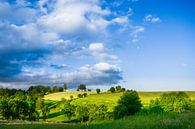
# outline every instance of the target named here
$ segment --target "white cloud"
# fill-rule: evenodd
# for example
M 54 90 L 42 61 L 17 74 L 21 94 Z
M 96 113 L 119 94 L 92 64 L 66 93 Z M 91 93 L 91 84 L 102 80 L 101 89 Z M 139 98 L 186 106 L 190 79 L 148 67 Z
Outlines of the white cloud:
M 48 70 L 44 69 L 36 68 L 23 68 L 22 73 L 18 76 L 15 79 L 18 81 L 14 83 L 16 87 L 18 83 L 19 84 L 24 83 L 28 85 L 45 84 L 52 85 L 57 84 L 61 85 L 65 83 L 67 83 L 73 88 L 82 83 L 86 84 L 87 85 L 106 85 L 115 84 L 119 83 L 122 79 L 122 72 L 120 67 L 114 64 L 104 63 L 106 62 L 102 62 L 92 65 L 85 65 L 79 68 L 78 70 L 70 72 L 65 72 L 61 73 Z M 7 85 L 11 85 L 11 83 L 7 83 Z M 19 78 L 21 79 L 16 79 Z
M 45 28 L 45 29 L 54 31 L 58 33 L 72 33 L 76 31 L 80 31 L 84 29 L 87 31 L 96 31 L 101 29 L 103 30 L 109 25 L 109 21 L 105 20 L 102 16 L 110 14 L 110 10 L 101 9 L 98 2 L 96 1 L 87 1 L 83 0 L 79 1 L 74 0 L 70 1 L 66 0 L 59 0 L 50 4 L 53 10 L 49 13 L 45 15 L 42 16 L 38 21 L 39 25 Z M 43 10 L 43 6 L 45 1 L 41 1 L 40 4 L 41 9 Z M 45 10 L 44 8 L 44 12 L 48 12 Z
M 105 49 L 103 44 L 101 43 L 91 43 L 89 46 L 89 50 L 94 51 L 103 51 Z
M 159 17 L 156 17 L 150 14 L 148 14 L 144 19 L 145 22 L 149 22 L 153 23 L 160 22 L 161 21 Z
M 133 32 L 131 33 L 132 39 L 133 37 L 132 42 L 136 42 L 139 41 L 139 37 L 138 36 L 139 34 L 144 32 L 145 30 L 146 29 L 142 26 L 136 26 L 133 28 Z
M 127 24 L 128 22 L 128 17 L 126 16 L 120 16 L 122 17 L 117 17 L 112 20 L 113 23 L 123 24 Z

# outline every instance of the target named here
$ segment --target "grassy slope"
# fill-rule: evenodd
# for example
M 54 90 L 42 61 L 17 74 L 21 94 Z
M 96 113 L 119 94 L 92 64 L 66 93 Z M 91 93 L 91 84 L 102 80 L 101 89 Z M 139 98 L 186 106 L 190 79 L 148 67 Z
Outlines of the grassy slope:
M 83 92 L 58 92 L 60 93 L 55 93 L 47 95 L 44 97 L 47 101 L 48 99 L 51 100 L 47 102 L 52 105 L 57 104 L 56 108 L 51 109 L 49 116 L 47 120 L 47 121 L 54 122 L 58 122 L 67 121 L 67 119 L 60 110 L 63 109 L 63 103 L 60 103 L 61 98 L 65 98 L 69 99 L 71 95 L 73 95 L 75 99 L 77 96 L 77 94 L 83 94 Z M 103 104 L 107 105 L 110 111 L 112 111 L 113 107 L 117 104 L 117 100 L 119 99 L 122 94 L 123 93 L 107 93 L 97 94 L 94 92 L 87 92 L 88 96 L 84 98 L 80 98 L 73 101 L 72 103 L 75 104 L 84 104 L 88 103 L 90 104 L 94 104 L 94 103 L 98 105 Z M 143 104 L 146 105 L 148 104 L 151 99 L 154 99 L 160 96 L 163 92 L 139 92 L 139 95 Z M 189 96 L 193 99 L 195 99 L 195 91 L 190 91 L 192 92 L 187 92 Z M 90 94 L 92 95 L 89 95 Z M 59 101 L 56 101 L 57 100 Z M 52 103 L 54 104 L 51 104 Z
M 82 124 L 56 124 L 36 124 L 16 125 L 0 125 L 0 128 L 5 129 L 195 129 L 195 113 L 186 113 L 178 114 L 170 113 L 172 114 L 165 113 L 167 114 L 158 114 L 142 115 L 138 115 L 130 117 L 126 117 L 126 118 L 120 120 L 110 121 L 106 121 L 98 123 Z

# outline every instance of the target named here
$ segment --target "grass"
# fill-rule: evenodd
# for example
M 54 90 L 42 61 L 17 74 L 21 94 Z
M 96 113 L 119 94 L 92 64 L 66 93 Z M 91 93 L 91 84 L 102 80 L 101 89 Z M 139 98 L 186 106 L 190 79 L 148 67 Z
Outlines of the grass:
M 78 94 L 82 94 L 85 92 L 59 92 L 57 93 L 53 93 L 45 96 L 44 98 L 46 101 L 50 106 L 51 107 L 53 106 L 50 111 L 50 113 L 47 120 L 49 122 L 63 122 L 68 120 L 61 111 L 63 109 L 64 103 L 61 101 L 63 97 L 64 98 L 70 99 L 70 96 L 73 95 L 76 99 Z M 104 93 L 98 94 L 95 92 L 86 92 L 88 95 L 87 97 L 83 98 L 79 98 L 72 101 L 72 104 L 78 105 L 76 104 L 86 104 L 86 103 L 90 104 L 94 104 L 95 103 L 97 105 L 103 104 L 108 106 L 109 111 L 112 111 L 114 106 L 116 105 L 118 100 L 122 94 L 123 93 Z M 160 95 L 165 92 L 138 92 L 141 99 L 143 105 L 145 106 L 149 104 L 150 100 L 154 99 L 160 96 Z M 188 91 L 187 93 L 190 97 L 191 99 L 195 99 L 195 91 Z
M 0 125 L 0 128 L 5 129 L 195 129 L 195 112 L 190 112 L 192 113 L 183 113 L 179 114 L 175 113 L 155 114 L 143 115 L 137 115 L 129 117 L 124 118 L 119 120 L 106 121 L 100 122 L 95 122 L 87 124 L 88 123 L 80 124 L 50 124 L 52 123 L 48 124 L 43 123 L 39 124 L 4 124 Z
M 77 95 L 80 94 L 87 93 L 88 95 L 92 94 L 96 94 L 96 92 L 86 92 L 75 91 L 71 92 L 59 92 L 46 95 L 44 97 L 45 100 L 48 100 L 59 101 L 63 99 L 61 98 L 70 99 L 70 96 L 74 96 L 72 97 L 77 98 Z

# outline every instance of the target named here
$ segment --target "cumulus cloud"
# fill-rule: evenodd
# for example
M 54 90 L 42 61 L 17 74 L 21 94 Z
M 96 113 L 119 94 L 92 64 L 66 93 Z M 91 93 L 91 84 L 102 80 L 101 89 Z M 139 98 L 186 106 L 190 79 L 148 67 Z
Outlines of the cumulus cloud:
M 81 83 L 81 82 L 92 85 L 105 84 L 118 83 L 122 78 L 120 68 L 115 61 L 119 60 L 117 56 L 113 54 L 112 50 L 106 47 L 106 40 L 95 38 L 99 36 L 107 36 L 108 27 L 114 27 L 121 28 L 126 27 L 129 23 L 128 17 L 132 14 L 132 10 L 130 7 L 126 15 L 119 16 L 111 14 L 114 13 L 108 8 L 103 8 L 98 0 L 90 1 L 92 0 L 53 0 L 55 1 L 47 0 L 39 0 L 36 2 L 24 0 L 17 0 L 13 2 L 2 0 L 0 3 L 0 76 L 0 85 L 4 85 L 10 87 L 14 85 L 27 86 L 30 84 L 39 83 L 43 84 L 62 83 L 66 82 L 71 83 Z M 78 63 L 79 57 L 83 57 L 90 64 L 97 63 L 97 64 L 91 65 L 84 65 L 83 63 Z M 136 32 L 134 35 L 138 34 L 142 32 Z M 78 68 L 81 64 L 85 66 Z M 98 63 L 96 62 L 105 62 L 103 63 Z
M 159 17 L 156 17 L 150 14 L 149 13 L 146 17 L 145 15 L 144 21 L 147 22 L 156 23 L 161 21 Z
M 23 88 L 21 84 L 31 85 L 42 84 L 52 85 L 56 84 L 61 85 L 65 83 L 69 84 L 72 88 L 79 86 L 78 85 L 82 83 L 88 85 L 106 85 L 115 84 L 119 83 L 122 79 L 122 73 L 121 69 L 118 65 L 106 63 L 107 62 L 101 62 L 93 65 L 86 65 L 82 66 L 75 71 L 62 73 L 57 73 L 42 69 L 34 69 L 24 68 L 22 73 L 14 78 L 12 78 L 16 80 L 15 83 L 10 82 L 12 83 L 7 82 L 1 83 L 0 84 L 9 85 L 12 87 L 17 86 L 15 87 L 21 86 L 19 87 Z
M 106 15 L 107 15 L 111 12 L 109 10 L 101 9 L 97 1 L 79 0 L 81 1 L 71 0 L 72 1 L 66 0 L 57 0 L 57 1 L 50 3 L 50 7 L 52 11 L 51 11 L 45 15 L 41 16 L 38 21 L 38 24 L 48 30 L 50 30 L 54 31 L 58 33 L 72 33 L 76 31 L 80 31 L 84 29 L 87 31 L 94 31 L 103 30 L 108 26 L 110 22 L 107 20 L 102 17 Z M 44 3 L 45 2 L 41 2 L 41 7 L 43 7 Z M 48 12 L 45 8 L 44 12 Z

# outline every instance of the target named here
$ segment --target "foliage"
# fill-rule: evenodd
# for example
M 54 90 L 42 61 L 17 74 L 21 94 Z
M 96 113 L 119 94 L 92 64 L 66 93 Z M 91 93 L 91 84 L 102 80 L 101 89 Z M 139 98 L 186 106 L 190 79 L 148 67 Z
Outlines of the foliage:
M 172 92 L 168 93 L 165 93 L 161 95 L 159 99 L 160 103 L 160 104 L 165 111 L 170 112 L 183 112 L 189 110 L 190 110 L 190 99 L 188 95 L 184 92 Z
M 45 95 L 46 94 L 51 92 L 51 88 L 48 86 L 40 85 L 36 85 L 38 86 L 30 86 L 28 90 L 26 91 L 29 93 L 34 95 L 35 94 Z
M 124 116 L 133 115 L 140 110 L 142 106 L 141 103 L 140 99 L 137 92 L 132 90 L 127 90 L 121 97 L 118 102 L 118 104 L 119 105 L 115 106 L 114 111 L 114 118 L 116 119 L 124 117 Z
M 64 91 L 63 87 L 59 87 L 59 92 L 63 92 Z
M 36 110 L 36 101 L 30 97 L 26 95 L 21 92 L 17 92 L 14 96 L 6 97 L 2 97 L 0 100 L 0 115 L 4 117 L 3 118 L 8 120 L 9 119 L 15 120 L 16 119 L 21 119 L 34 120 L 38 119 L 38 112 Z
M 109 92 L 114 93 L 116 91 L 114 87 L 112 87 L 107 91 L 111 91 Z
M 87 97 L 87 93 L 83 93 L 82 95 L 83 97 Z
M 75 115 L 75 111 L 76 107 L 75 106 L 70 104 L 70 101 L 65 101 L 64 108 L 62 110 L 65 115 L 66 116 L 67 116 L 70 121 L 71 117 L 73 117 Z
M 78 87 L 77 91 L 86 91 L 86 85 L 82 84 L 81 83 Z
M 119 86 L 115 86 L 117 87 L 115 88 L 117 92 L 121 92 L 122 88 L 120 85 Z
M 59 90 L 58 86 L 54 86 L 53 88 L 53 92 L 58 92 Z
M 65 92 L 68 88 L 67 84 L 64 84 L 63 87 L 63 88 Z
M 101 91 L 98 87 L 96 90 L 96 91 L 98 95 Z

